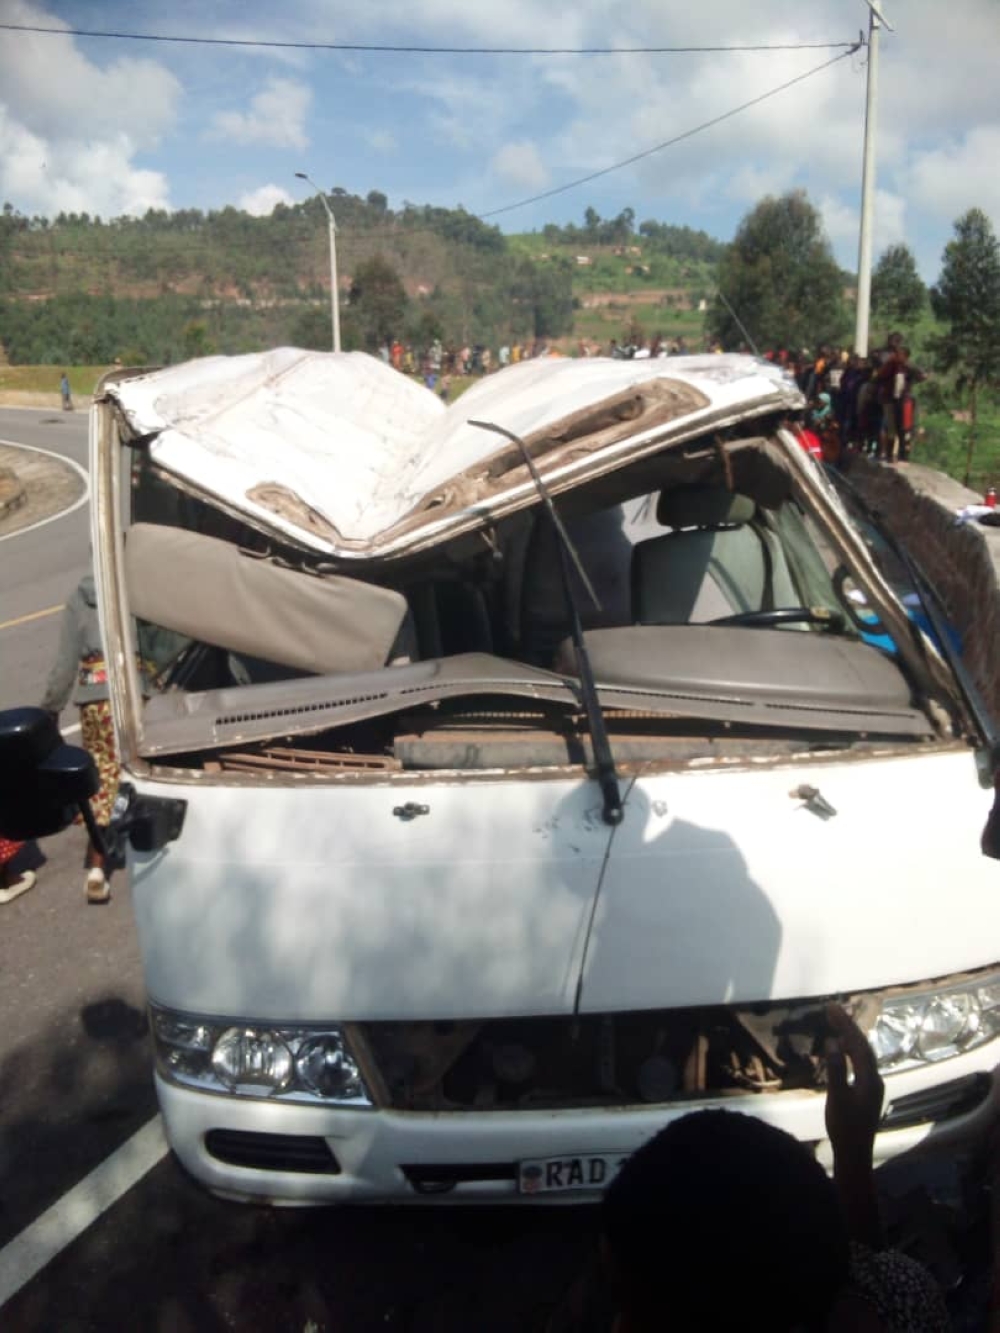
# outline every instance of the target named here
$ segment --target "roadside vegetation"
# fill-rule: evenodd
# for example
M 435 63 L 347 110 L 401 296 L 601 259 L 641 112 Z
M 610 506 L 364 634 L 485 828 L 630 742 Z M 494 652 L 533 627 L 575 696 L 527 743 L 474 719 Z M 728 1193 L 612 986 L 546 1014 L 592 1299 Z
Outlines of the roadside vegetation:
M 394 211 L 376 189 L 363 198 L 334 189 L 344 346 L 374 349 L 389 336 L 424 348 L 436 337 L 449 346 L 541 343 L 569 354 L 661 338 L 697 349 L 714 340 L 731 349 L 752 341 L 759 349 L 851 344 L 854 277 L 836 265 L 816 210 L 802 192 L 763 200 L 747 214 L 728 246 L 703 232 L 650 219 L 638 221 L 631 207 L 608 219 L 587 207 L 580 224 L 548 225 L 538 232 L 509 236 L 462 210 L 408 204 Z M 216 352 L 230 354 L 287 344 L 326 349 L 330 342 L 327 230 L 321 202 L 314 198 L 258 219 L 231 207 L 206 213 L 191 209 L 108 220 L 77 213 L 27 219 L 7 204 L 0 214 L 0 392 L 57 394 L 59 373 L 66 368 L 74 397 L 85 400 L 108 365 L 167 364 Z M 981 488 L 1000 479 L 1000 260 L 988 221 L 974 209 L 957 223 L 937 288 L 926 291 L 907 246 L 893 245 L 881 256 L 873 276 L 872 346 L 899 328 L 925 378 L 916 389 L 920 413 L 913 457 Z
M 0 365 L 0 394 L 51 395 L 58 399 L 60 392 L 60 377 L 63 371 L 67 373 L 73 398 L 83 401 L 90 397 L 103 374 L 108 370 L 110 366 L 76 365 L 42 365 L 18 366 Z

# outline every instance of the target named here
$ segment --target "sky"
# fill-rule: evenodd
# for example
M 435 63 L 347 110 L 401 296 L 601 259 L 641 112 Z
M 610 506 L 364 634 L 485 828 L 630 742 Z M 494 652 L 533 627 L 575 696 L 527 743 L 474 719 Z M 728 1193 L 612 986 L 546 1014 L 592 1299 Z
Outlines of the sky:
M 247 0 L 0 0 L 0 22 L 61 28 L 57 37 L 0 30 L 0 198 L 28 216 L 84 211 L 107 218 L 158 208 L 216 209 L 231 204 L 258 214 L 306 197 L 310 188 L 293 174 L 302 170 L 325 189 L 386 193 L 392 206 L 429 203 L 487 213 L 594 172 L 713 119 L 840 54 L 835 50 L 676 54 L 623 54 L 620 47 L 851 42 L 868 23 L 865 0 L 709 0 L 685 5 L 654 0 L 287 0 L 281 5 Z M 589 205 L 608 218 L 631 206 L 638 222 L 649 217 L 731 239 L 742 216 L 763 196 L 803 187 L 820 210 L 837 259 L 849 270 L 856 267 L 866 72 L 864 49 L 749 109 L 619 172 L 494 218 L 507 232 L 539 229 L 547 222 L 580 221 Z M 874 254 L 899 241 L 909 245 L 926 280 L 935 280 L 955 219 L 973 205 L 985 209 L 1000 232 L 1000 101 L 996 89 L 996 53 L 1000 48 L 1000 0 L 881 0 L 894 31 L 881 33 Z M 73 37 L 70 28 L 299 42 L 473 46 L 612 46 L 614 55 L 445 55 L 250 49 Z

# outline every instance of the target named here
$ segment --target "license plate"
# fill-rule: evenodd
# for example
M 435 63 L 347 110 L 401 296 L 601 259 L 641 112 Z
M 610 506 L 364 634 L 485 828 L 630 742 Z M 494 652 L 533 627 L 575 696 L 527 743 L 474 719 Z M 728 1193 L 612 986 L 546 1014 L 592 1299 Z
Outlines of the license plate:
M 628 1154 L 582 1154 L 578 1155 L 525 1160 L 518 1164 L 518 1187 L 521 1194 L 533 1195 L 547 1193 L 602 1190 L 614 1177 L 627 1158 Z

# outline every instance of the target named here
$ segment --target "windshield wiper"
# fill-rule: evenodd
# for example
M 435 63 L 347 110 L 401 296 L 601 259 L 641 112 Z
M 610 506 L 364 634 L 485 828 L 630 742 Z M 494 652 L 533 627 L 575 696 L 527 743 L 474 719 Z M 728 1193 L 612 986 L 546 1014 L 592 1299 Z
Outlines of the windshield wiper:
M 600 610 L 600 603 L 574 546 L 556 510 L 550 494 L 537 469 L 524 441 L 514 433 L 499 425 L 470 419 L 469 425 L 502 435 L 518 447 L 552 524 L 556 537 L 559 554 L 562 586 L 569 614 L 582 700 L 592 743 L 597 780 L 603 796 L 602 816 L 606 824 L 616 826 L 624 819 L 619 782 L 606 725 L 584 639 L 581 619 L 571 580 L 570 560 L 596 607 Z

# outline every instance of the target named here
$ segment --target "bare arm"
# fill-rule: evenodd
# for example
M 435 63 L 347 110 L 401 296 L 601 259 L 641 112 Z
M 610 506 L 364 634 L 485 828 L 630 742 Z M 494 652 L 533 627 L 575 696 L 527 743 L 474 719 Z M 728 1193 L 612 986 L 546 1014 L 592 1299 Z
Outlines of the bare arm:
M 831 1004 L 826 1008 L 833 1035 L 827 1050 L 828 1080 L 826 1123 L 834 1158 L 834 1178 L 851 1238 L 876 1250 L 882 1243 L 881 1226 L 877 1208 L 873 1169 L 873 1147 L 884 1099 L 884 1085 L 878 1071 L 876 1058 L 864 1034 L 841 1006 Z M 853 1073 L 853 1082 L 848 1082 L 848 1063 Z

